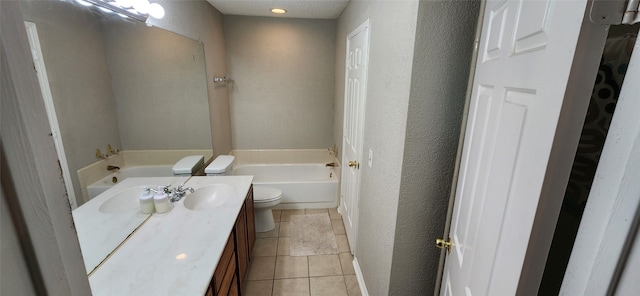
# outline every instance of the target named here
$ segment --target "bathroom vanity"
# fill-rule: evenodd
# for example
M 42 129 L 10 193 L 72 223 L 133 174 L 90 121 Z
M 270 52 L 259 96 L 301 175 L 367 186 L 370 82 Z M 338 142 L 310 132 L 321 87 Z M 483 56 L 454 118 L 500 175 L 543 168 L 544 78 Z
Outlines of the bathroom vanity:
M 93 295 L 240 295 L 256 238 L 253 208 L 252 176 L 222 176 L 220 177 L 192 177 L 184 185 L 195 189 L 195 193 L 189 193 L 179 201 L 174 203 L 170 211 L 162 214 L 155 213 L 149 216 L 89 274 L 89 281 Z M 96 205 L 87 208 L 94 209 L 94 215 L 100 217 L 105 213 L 96 210 L 126 190 L 123 186 L 110 193 L 112 189 L 95 198 Z M 145 178 L 141 181 L 133 177 L 130 185 L 134 188 L 142 183 L 152 186 L 164 184 L 165 178 Z M 87 240 L 82 238 L 83 233 L 78 232 L 84 255 L 96 246 L 87 245 Z M 102 225 L 106 232 L 111 232 L 109 223 L 107 219 Z M 123 223 L 112 223 L 118 227 Z

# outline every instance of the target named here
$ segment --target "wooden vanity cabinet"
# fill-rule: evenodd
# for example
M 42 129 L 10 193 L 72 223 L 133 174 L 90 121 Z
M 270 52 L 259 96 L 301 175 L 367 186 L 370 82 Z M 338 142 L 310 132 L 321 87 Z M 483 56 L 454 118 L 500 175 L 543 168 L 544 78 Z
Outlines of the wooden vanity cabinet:
M 223 296 L 242 295 L 242 289 L 246 276 L 252 252 L 256 237 L 254 212 L 253 203 L 253 189 L 251 186 L 244 203 L 237 218 L 234 229 L 230 235 L 226 245 L 205 296 Z

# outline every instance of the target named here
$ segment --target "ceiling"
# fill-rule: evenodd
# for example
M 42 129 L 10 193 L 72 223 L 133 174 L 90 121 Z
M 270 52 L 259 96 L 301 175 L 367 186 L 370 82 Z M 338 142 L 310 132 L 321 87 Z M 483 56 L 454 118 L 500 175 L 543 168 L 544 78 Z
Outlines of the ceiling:
M 234 15 L 257 16 L 295 18 L 318 19 L 333 19 L 337 18 L 348 4 L 350 0 L 256 0 L 206 0 L 225 15 Z M 270 12 L 270 8 L 282 8 L 288 11 L 285 15 L 280 15 Z

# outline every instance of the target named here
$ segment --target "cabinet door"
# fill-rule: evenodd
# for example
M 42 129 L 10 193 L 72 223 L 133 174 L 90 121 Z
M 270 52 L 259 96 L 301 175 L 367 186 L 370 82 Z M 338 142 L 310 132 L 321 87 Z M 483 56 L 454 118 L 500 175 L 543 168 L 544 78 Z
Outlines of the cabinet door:
M 251 259 L 252 251 L 255 244 L 256 238 L 254 208 L 253 191 L 253 187 L 251 186 L 247 195 L 246 202 L 246 215 L 248 239 L 248 250 L 249 262 Z
M 241 210 L 236 222 L 235 228 L 236 244 L 236 250 L 239 282 L 244 283 L 245 276 L 248 268 L 249 257 L 248 248 L 247 231 L 246 222 L 246 204 Z

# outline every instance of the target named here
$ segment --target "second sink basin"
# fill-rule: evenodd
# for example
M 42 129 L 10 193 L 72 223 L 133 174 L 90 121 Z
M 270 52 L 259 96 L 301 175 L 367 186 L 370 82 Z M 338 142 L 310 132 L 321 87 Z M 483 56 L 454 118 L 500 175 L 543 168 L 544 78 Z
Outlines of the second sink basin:
M 216 209 L 224 205 L 227 200 L 233 197 L 236 193 L 234 187 L 226 184 L 210 184 L 196 189 L 194 193 L 188 194 L 184 199 L 184 204 L 185 208 L 196 211 L 204 211 Z

